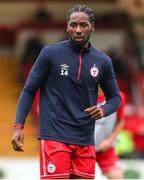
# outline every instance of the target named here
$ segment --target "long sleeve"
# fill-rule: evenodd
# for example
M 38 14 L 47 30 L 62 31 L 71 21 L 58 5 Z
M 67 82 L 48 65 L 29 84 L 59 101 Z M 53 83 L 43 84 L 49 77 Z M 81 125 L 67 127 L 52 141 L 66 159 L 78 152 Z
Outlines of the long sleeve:
M 41 86 L 43 83 L 45 79 L 48 75 L 49 69 L 49 65 L 47 61 L 48 61 L 49 57 L 48 53 L 46 50 L 46 48 L 43 48 L 40 53 L 36 61 L 31 70 L 27 80 L 21 93 L 19 98 L 16 115 L 16 124 L 24 124 L 25 122 L 25 120 L 31 108 L 33 101 L 34 98 L 37 91 Z
M 103 108 L 105 112 L 105 116 L 107 116 L 116 111 L 119 107 L 121 103 L 120 93 L 119 90 L 116 80 L 112 64 L 110 58 L 108 61 L 103 64 L 103 71 L 102 78 L 100 84 L 101 87 L 103 91 L 106 98 L 106 103 L 101 107 Z

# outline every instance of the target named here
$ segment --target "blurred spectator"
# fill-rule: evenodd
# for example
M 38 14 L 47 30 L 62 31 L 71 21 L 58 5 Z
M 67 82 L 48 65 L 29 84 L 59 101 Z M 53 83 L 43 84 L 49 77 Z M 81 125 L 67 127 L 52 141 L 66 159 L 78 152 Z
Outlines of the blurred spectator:
M 144 158 L 144 112 L 143 114 L 144 110 L 144 106 L 142 105 L 140 106 L 135 106 L 135 110 L 133 114 L 131 116 L 127 117 L 127 119 L 125 129 L 130 131 L 131 132 L 133 136 L 133 140 L 135 148 L 132 156 L 134 158 L 140 158 L 138 159 Z
M 139 71 L 135 76 L 134 81 L 135 87 L 133 89 L 133 93 L 135 101 L 135 104 L 140 105 L 140 104 L 144 104 L 144 71 Z
M 120 161 L 115 148 L 117 136 L 124 126 L 125 120 L 125 109 L 126 101 L 125 96 L 121 91 L 120 94 L 122 101 L 121 105 L 117 112 L 113 113 L 109 116 L 102 118 L 98 121 L 95 122 L 95 134 L 96 154 L 96 160 L 101 169 L 103 174 L 109 179 L 123 179 L 123 170 L 122 170 Z M 105 103 L 105 97 L 100 88 L 99 87 L 98 106 Z
M 47 22 L 51 19 L 51 15 L 47 9 L 46 8 L 45 9 L 46 5 L 43 0 L 39 0 L 37 6 L 37 8 L 34 14 L 33 15 L 33 19 L 35 22 L 42 23 Z
M 120 88 L 122 92 L 124 92 L 125 95 L 128 102 L 131 101 L 132 94 L 131 89 L 131 78 L 129 70 L 127 68 L 126 63 L 121 51 L 119 49 L 115 48 L 111 48 L 107 50 L 106 53 L 111 57 L 115 73 L 119 87 Z
M 128 159 L 126 158 L 131 158 L 132 154 L 134 150 L 134 147 L 133 136 L 131 132 L 129 130 L 123 129 L 123 131 L 122 129 L 118 135 L 118 136 L 117 140 L 118 138 L 116 145 L 116 151 L 120 158 L 124 158 Z
M 44 44 L 43 43 L 41 38 L 41 34 L 38 30 L 38 32 L 36 32 L 33 36 L 28 38 L 26 42 L 24 51 L 22 56 L 21 61 L 22 68 L 24 81 L 26 80 L 30 70 L 36 59 L 40 51 Z

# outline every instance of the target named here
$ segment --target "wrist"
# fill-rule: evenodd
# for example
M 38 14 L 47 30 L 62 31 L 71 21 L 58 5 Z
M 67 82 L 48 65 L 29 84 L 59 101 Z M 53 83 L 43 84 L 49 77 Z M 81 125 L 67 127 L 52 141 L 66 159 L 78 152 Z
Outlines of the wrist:
M 105 115 L 105 111 L 103 107 L 100 107 L 102 113 L 102 117 L 106 116 Z
M 16 124 L 12 127 L 22 129 L 24 128 L 24 125 L 22 124 Z

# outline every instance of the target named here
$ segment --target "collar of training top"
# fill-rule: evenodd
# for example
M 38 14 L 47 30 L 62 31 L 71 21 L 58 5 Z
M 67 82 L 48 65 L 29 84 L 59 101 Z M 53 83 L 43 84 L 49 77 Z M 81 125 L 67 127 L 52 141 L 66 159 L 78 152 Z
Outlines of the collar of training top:
M 69 38 L 70 45 L 75 51 L 79 52 L 81 50 L 84 52 L 88 52 L 89 51 L 91 47 L 91 44 L 90 41 L 87 48 L 83 47 L 81 46 L 83 45 L 79 45 L 75 43 L 75 42 L 70 39 Z

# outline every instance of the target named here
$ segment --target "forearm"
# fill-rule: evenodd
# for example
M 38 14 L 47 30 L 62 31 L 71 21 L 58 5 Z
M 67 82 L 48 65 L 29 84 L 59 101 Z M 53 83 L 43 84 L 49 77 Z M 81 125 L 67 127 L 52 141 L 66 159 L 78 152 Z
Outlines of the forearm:
M 124 126 L 124 120 L 119 120 L 116 125 L 113 131 L 109 137 L 108 138 L 110 139 L 111 143 L 115 140 L 117 136 L 120 131 L 120 129 L 121 131 Z
M 35 94 L 28 92 L 30 91 L 23 90 L 20 96 L 17 108 L 16 117 L 15 125 L 16 124 L 23 124 L 24 126 L 26 118 L 31 108 Z
M 106 98 L 106 102 L 103 106 L 102 104 L 102 108 L 103 108 L 105 112 L 105 116 L 107 116 L 117 111 L 121 104 L 121 99 L 119 90 L 115 79 L 113 77 L 112 79 L 108 81 L 101 85 L 103 91 Z
M 104 64 L 103 71 L 103 77 L 100 81 L 99 84 L 104 93 L 106 100 L 106 102 L 103 106 L 102 104 L 102 108 L 103 108 L 105 112 L 105 116 L 107 116 L 118 110 L 119 106 L 120 108 L 121 100 L 120 93 L 117 83 L 114 73 L 113 68 L 111 63 L 110 62 L 106 64 Z
M 110 115 L 111 114 L 116 111 L 117 111 L 117 110 L 119 107 L 121 103 L 121 100 L 119 95 L 118 95 L 111 97 L 107 100 L 105 104 L 101 106 L 104 110 L 106 116 Z

